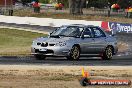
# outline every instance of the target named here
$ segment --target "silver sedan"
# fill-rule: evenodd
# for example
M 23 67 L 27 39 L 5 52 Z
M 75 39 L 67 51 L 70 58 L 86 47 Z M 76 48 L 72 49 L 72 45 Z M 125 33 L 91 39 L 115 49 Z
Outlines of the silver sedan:
M 116 38 L 113 37 L 115 36 L 112 36 L 103 31 L 102 28 L 95 26 L 83 25 L 76 24 L 72 25 L 68 25 L 62 26 L 61 27 L 54 30 L 49 36 L 45 37 L 38 38 L 34 40 L 32 44 L 31 49 L 32 54 L 37 58 L 35 59 L 44 59 L 49 56 L 60 56 L 67 57 L 67 59 L 72 60 L 77 60 L 81 57 L 79 56 L 87 56 L 102 57 L 102 59 L 106 60 L 111 59 L 113 55 L 117 53 L 117 51 L 118 51 Z

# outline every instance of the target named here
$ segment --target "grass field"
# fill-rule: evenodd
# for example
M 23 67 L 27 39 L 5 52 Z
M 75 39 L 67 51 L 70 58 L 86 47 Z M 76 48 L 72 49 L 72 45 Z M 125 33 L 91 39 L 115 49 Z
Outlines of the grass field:
M 0 29 L 0 55 L 3 56 L 8 56 L 6 55 L 11 56 L 13 56 L 18 55 L 16 56 L 21 55 L 29 55 L 30 53 L 30 48 L 33 40 L 38 37 L 43 36 L 47 36 L 44 34 L 40 33 L 36 33 L 19 30 L 13 29 Z

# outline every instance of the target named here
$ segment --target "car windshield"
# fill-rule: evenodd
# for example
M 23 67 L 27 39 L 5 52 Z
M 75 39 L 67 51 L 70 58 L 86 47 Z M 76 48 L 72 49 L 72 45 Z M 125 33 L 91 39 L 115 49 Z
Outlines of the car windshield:
M 59 36 L 72 37 L 79 37 L 81 34 L 83 30 L 83 28 L 81 28 L 74 26 L 66 27 L 62 26 L 64 27 L 61 27 L 52 32 L 53 33 L 49 36 L 54 37 L 58 36 L 59 38 Z

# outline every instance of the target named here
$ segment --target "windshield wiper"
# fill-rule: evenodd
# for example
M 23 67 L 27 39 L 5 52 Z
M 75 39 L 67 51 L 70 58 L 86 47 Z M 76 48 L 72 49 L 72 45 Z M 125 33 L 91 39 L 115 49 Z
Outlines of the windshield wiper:
M 50 37 L 59 38 L 61 37 L 57 35 L 50 35 Z
M 66 37 L 72 37 L 79 38 L 79 36 L 74 36 L 62 35 L 52 35 L 49 37 L 60 38 L 61 36 Z
M 79 38 L 79 36 L 65 36 L 68 37 L 72 37 Z
M 49 37 L 60 38 L 62 36 L 66 36 L 64 35 L 52 35 Z

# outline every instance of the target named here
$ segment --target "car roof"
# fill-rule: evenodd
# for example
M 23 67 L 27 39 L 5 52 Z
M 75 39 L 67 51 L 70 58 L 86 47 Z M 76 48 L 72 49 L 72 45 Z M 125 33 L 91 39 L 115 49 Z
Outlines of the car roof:
M 83 27 L 97 27 L 99 26 L 90 25 L 78 24 L 72 24 L 68 25 L 62 25 L 66 27 L 72 26 Z

